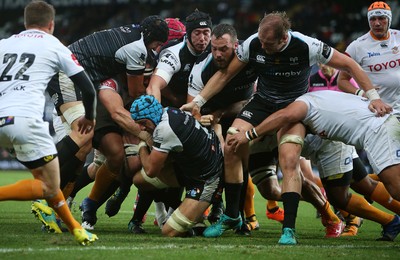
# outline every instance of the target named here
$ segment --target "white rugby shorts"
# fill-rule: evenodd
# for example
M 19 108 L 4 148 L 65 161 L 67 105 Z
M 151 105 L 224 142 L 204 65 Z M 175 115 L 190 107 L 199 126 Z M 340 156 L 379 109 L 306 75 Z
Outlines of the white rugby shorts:
M 17 159 L 23 162 L 27 162 L 34 161 L 49 155 L 58 154 L 52 137 L 49 132 L 49 123 L 39 119 L 22 117 L 14 117 L 14 122 L 11 124 L 4 125 L 0 127 L 0 146 L 6 148 L 13 148 L 15 151 Z

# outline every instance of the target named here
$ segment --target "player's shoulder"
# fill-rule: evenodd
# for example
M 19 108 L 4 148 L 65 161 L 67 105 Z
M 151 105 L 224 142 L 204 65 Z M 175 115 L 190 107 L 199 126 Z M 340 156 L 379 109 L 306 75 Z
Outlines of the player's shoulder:
M 314 37 L 309 36 L 297 31 L 289 31 L 289 32 L 291 39 L 291 43 L 299 42 L 301 43 L 305 43 L 309 45 L 315 46 L 319 46 L 321 42 L 320 40 Z
M 351 46 L 351 44 L 355 45 L 360 44 L 371 41 L 372 39 L 373 41 L 373 39 L 370 34 L 369 32 L 368 32 L 364 34 L 359 36 L 353 40 L 350 44 Z
M 400 38 L 400 30 L 394 29 L 389 29 L 390 35 L 391 37 Z
M 161 50 L 160 55 L 163 55 L 163 53 L 171 53 L 177 56 L 179 56 L 179 52 L 186 47 L 186 42 L 184 41 L 173 41 L 171 42 Z

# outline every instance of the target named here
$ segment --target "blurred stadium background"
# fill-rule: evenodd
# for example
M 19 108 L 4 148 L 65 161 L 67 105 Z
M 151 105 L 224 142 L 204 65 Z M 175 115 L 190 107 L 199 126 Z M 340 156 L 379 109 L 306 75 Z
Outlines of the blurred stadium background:
M 344 51 L 345 47 L 353 40 L 369 30 L 366 14 L 368 7 L 374 0 L 364 0 L 276 0 L 272 1 L 262 0 L 183 0 L 177 1 L 167 0 L 47 0 L 56 7 L 56 27 L 54 35 L 67 45 L 86 35 L 98 30 L 115 27 L 122 25 L 139 22 L 146 16 L 155 14 L 165 17 L 177 17 L 184 21 L 185 17 L 197 8 L 202 11 L 210 13 L 214 24 L 227 23 L 234 25 L 238 32 L 239 39 L 245 39 L 257 30 L 258 22 L 265 12 L 278 11 L 286 11 L 292 22 L 292 29 L 317 38 L 336 48 L 340 51 Z M 23 8 L 31 0 L 0 0 L 0 39 L 5 38 L 24 29 L 23 24 Z M 24 168 L 9 157 L 7 152 L 0 149 L 0 169 L 7 169 Z M 400 14 L 399 1 L 387 1 L 393 11 L 392 28 L 398 28 Z

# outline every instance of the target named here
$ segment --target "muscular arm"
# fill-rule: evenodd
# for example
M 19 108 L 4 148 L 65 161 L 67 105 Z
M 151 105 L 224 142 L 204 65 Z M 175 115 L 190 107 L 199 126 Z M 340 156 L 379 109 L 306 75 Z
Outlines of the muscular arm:
M 290 123 L 295 123 L 299 122 L 305 118 L 307 114 L 308 110 L 307 106 L 304 102 L 300 101 L 295 101 L 285 108 L 277 111 L 268 117 L 262 122 L 257 126 L 255 127 L 256 133 L 260 136 L 274 132 L 280 129 L 286 125 Z
M 233 59 L 230 63 L 226 69 L 217 71 L 209 80 L 201 91 L 199 95 L 206 101 L 210 99 L 221 91 L 231 79 L 237 75 L 247 64 L 238 59 L 236 54 Z M 195 106 L 196 106 L 195 101 L 192 100 L 191 102 L 181 107 L 182 110 L 192 111 Z
M 327 63 L 328 65 L 345 72 L 351 75 L 355 80 L 361 89 L 362 88 L 366 93 L 366 95 L 371 101 L 369 105 L 369 109 L 373 112 L 377 114 L 377 116 L 382 116 L 392 111 L 392 108 L 381 100 L 372 83 L 367 75 L 358 64 L 351 58 L 346 55 L 334 50 L 333 56 L 332 56 L 331 60 Z M 368 93 L 372 93 L 375 92 L 375 95 L 371 97 Z
M 139 125 L 135 123 L 131 116 L 130 112 L 123 107 L 123 103 L 122 99 L 118 93 L 113 90 L 109 89 L 99 90 L 99 98 L 110 114 L 113 120 L 122 128 L 126 131 L 136 136 L 145 141 L 147 141 L 149 133 L 142 131 Z M 145 136 L 143 133 L 147 133 Z
M 369 90 L 374 89 L 372 83 L 367 75 L 362 69 L 354 60 L 346 55 L 334 50 L 334 53 L 331 59 L 331 60 L 326 64 L 344 72 L 348 73 L 350 78 L 353 77 L 358 84 L 364 91 L 368 91 Z
M 270 134 L 278 130 L 291 123 L 295 123 L 299 122 L 304 119 L 307 114 L 308 110 L 307 106 L 304 102 L 300 101 L 295 101 L 285 108 L 278 111 L 272 114 L 257 126 L 255 128 L 256 133 L 260 137 L 265 135 Z M 245 132 L 238 132 L 229 138 L 228 144 L 233 146 L 236 151 L 240 145 L 248 143 L 249 141 L 246 137 Z
M 163 168 L 168 156 L 168 153 L 158 151 L 154 149 L 150 152 L 149 151 L 147 146 L 145 146 L 140 148 L 139 153 L 140 158 L 144 169 L 147 175 L 152 178 L 157 177 L 161 172 L 162 168 Z
M 222 90 L 231 79 L 237 75 L 246 65 L 247 64 L 243 62 L 238 59 L 236 55 L 235 55 L 233 59 L 230 63 L 226 69 L 217 71 L 210 79 L 204 87 L 200 94 L 204 99 L 208 100 L 214 96 Z
M 157 68 L 154 73 L 151 77 L 149 84 L 146 90 L 147 94 L 152 95 L 160 102 L 161 102 L 161 90 L 165 88 L 166 87 L 168 83 L 161 77 L 154 74 L 157 72 Z
M 360 90 L 357 88 L 350 82 L 351 76 L 347 73 L 343 71 L 340 71 L 339 74 L 337 82 L 338 84 L 339 89 L 347 93 L 355 94 L 357 90 Z

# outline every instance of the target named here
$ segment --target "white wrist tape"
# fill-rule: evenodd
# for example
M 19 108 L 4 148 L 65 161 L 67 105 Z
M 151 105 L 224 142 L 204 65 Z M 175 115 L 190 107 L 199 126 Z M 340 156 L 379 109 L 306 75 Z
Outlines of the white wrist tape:
M 147 147 L 147 146 L 146 142 L 142 141 L 138 144 L 138 147 L 137 149 L 139 152 L 142 147 Z
M 380 99 L 380 97 L 376 89 L 370 89 L 372 90 L 368 90 L 366 93 L 366 97 L 370 100 L 372 101 L 373 100 Z
M 135 144 L 124 144 L 125 156 L 127 157 L 131 156 L 135 156 L 138 155 L 138 152 L 140 148 L 140 146 Z
M 239 130 L 237 128 L 233 127 L 229 127 L 227 131 L 227 134 L 233 135 L 239 133 Z
M 355 92 L 355 95 L 362 96 L 363 96 L 365 92 L 361 89 L 357 89 Z
M 199 93 L 193 100 L 193 102 L 195 102 L 200 109 L 207 101 L 207 100 L 203 98 Z

